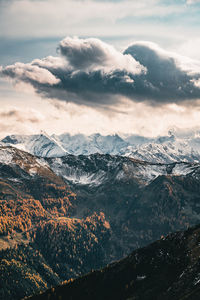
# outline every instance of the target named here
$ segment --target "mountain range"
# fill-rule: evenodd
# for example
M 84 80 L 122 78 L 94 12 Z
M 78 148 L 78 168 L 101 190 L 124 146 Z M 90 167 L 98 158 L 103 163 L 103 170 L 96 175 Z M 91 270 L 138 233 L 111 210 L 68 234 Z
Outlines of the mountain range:
M 168 135 L 154 138 L 150 138 L 134 135 L 117 135 L 119 134 L 103 136 L 99 133 L 88 136 L 81 134 L 74 135 L 74 136 L 67 133 L 59 135 L 51 135 L 51 136 L 44 132 L 34 135 L 14 135 L 8 136 L 1 140 L 2 145 L 9 145 L 28 152 L 34 155 L 44 157 L 60 157 L 69 154 L 76 155 L 88 155 L 97 153 L 102 154 L 118 155 L 132 157 L 136 159 L 157 163 L 168 163 L 180 161 L 196 162 L 200 160 L 200 140 L 199 133 L 197 132 L 190 135 L 180 135 L 173 131 L 169 131 Z
M 59 284 L 65 280 L 83 275 L 94 269 L 99 269 L 114 261 L 121 259 L 133 251 L 177 230 L 184 230 L 191 226 L 200 223 L 200 207 L 199 203 L 200 185 L 200 162 L 192 162 L 155 163 L 138 160 L 131 157 L 106 154 L 76 155 L 68 154 L 56 157 L 39 157 L 4 143 L 0 148 L 0 208 L 1 212 L 0 223 L 0 270 L 2 275 L 0 281 L 0 296 L 4 299 L 20 299 Z

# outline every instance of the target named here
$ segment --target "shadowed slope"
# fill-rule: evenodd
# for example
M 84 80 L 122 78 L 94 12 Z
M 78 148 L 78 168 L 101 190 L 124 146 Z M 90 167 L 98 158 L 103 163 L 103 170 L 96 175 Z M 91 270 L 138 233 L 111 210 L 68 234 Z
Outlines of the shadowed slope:
M 199 263 L 200 251 L 199 245 L 200 241 L 200 225 L 185 232 L 179 232 L 171 235 L 146 247 L 135 251 L 126 258 L 109 266 L 102 270 L 93 272 L 85 276 L 63 284 L 62 286 L 49 290 L 43 294 L 32 297 L 31 300 L 60 300 L 69 299 L 73 300 L 84 299 L 94 299 L 99 300 L 106 299 L 153 300 L 157 300 L 161 299 L 166 300 L 193 300 L 198 299 L 200 290 L 200 261 Z

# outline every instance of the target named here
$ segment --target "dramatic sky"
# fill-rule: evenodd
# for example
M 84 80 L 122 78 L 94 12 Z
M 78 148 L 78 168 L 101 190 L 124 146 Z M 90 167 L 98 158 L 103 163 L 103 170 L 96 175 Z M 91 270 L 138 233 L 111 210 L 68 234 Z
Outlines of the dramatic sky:
M 0 0 L 0 137 L 10 134 L 23 134 L 36 133 L 44 130 L 51 133 L 69 132 L 73 134 L 79 132 L 87 134 L 98 132 L 103 134 L 116 133 L 128 133 L 152 136 L 166 134 L 170 128 L 177 128 L 181 130 L 200 130 L 200 106 L 200 1 L 195 0 L 62 0 Z

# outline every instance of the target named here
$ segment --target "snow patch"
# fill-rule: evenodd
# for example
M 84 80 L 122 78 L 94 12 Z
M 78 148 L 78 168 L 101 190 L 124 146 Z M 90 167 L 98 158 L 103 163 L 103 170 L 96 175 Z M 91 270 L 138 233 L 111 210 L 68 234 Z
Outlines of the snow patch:
M 45 159 L 41 158 L 40 159 L 36 158 L 36 161 L 38 165 L 44 167 L 44 168 L 48 168 L 49 166 L 47 162 L 46 163 Z
M 137 276 L 137 279 L 136 280 L 140 281 L 146 279 L 146 275 L 140 275 L 142 276 Z
M 34 168 L 30 168 L 29 171 L 28 171 L 31 176 L 35 176 L 37 173 L 37 168 L 33 167 Z
M 199 274 L 195 277 L 194 284 L 195 285 L 197 285 L 200 281 L 200 274 Z
M 0 163 L 5 164 L 11 164 L 13 160 L 13 151 L 10 147 L 10 149 L 6 147 L 7 148 L 1 148 L 0 151 Z
M 180 175 L 180 174 L 184 176 L 185 175 L 192 173 L 192 172 L 194 168 L 194 166 L 192 165 L 190 165 L 182 163 L 180 164 L 176 164 L 172 170 L 172 175 Z
M 67 180 L 70 181 L 75 184 L 84 185 L 90 185 L 97 186 L 101 184 L 103 180 L 103 175 L 100 175 L 96 176 L 93 174 L 83 174 L 79 175 L 78 173 L 75 173 L 70 175 L 66 175 L 62 176 Z

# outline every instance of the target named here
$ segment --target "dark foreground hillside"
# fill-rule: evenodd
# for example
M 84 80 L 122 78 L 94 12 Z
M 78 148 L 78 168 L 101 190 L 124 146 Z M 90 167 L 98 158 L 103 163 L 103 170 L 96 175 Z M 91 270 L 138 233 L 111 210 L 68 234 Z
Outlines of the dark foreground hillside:
M 52 300 L 57 299 L 61 300 L 68 299 L 72 300 L 77 299 L 107 299 L 152 300 L 169 300 L 195 300 L 200 299 L 200 225 L 184 232 L 179 232 L 168 236 L 144 248 L 138 249 L 126 258 L 118 262 L 112 264 L 102 270 L 93 272 L 85 276 L 79 278 L 73 281 L 69 281 L 61 286 L 49 290 L 43 294 L 32 297 L 31 300 Z

